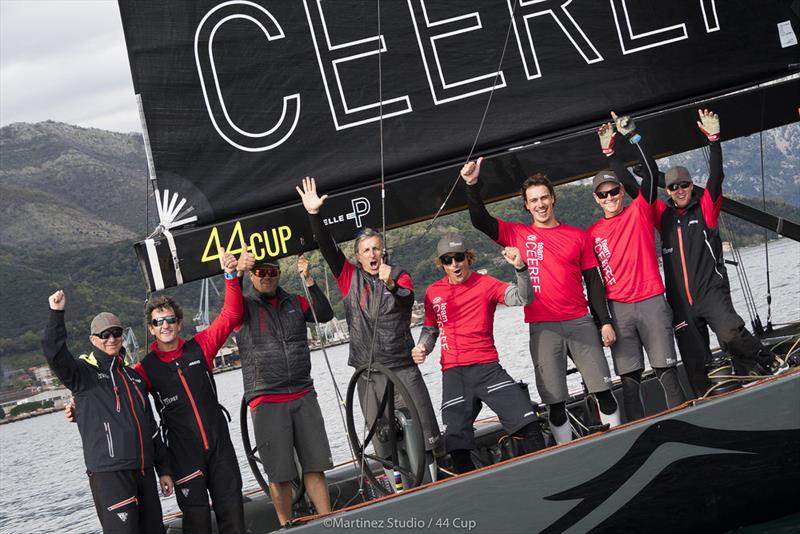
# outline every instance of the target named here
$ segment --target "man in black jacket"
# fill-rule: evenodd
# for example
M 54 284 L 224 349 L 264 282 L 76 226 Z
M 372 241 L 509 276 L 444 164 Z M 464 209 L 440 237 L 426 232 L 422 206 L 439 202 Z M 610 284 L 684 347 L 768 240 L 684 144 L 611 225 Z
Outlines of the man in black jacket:
M 260 458 L 269 479 L 270 492 L 280 524 L 286 525 L 292 518 L 292 481 L 295 476 L 294 452 L 296 451 L 303 473 L 305 488 L 318 514 L 330 512 L 330 499 L 324 472 L 333 466 L 324 421 L 310 375 L 311 362 L 306 325 L 315 321 L 326 322 L 334 317 L 329 301 L 310 275 L 308 259 L 301 255 L 298 259 L 298 268 L 313 303 L 303 296 L 288 293 L 279 286 L 281 271 L 278 264 L 268 261 L 257 262 L 247 273 L 257 295 L 244 297 L 245 313 L 237 339 L 241 357 L 244 394 L 250 408 Z
M 698 128 L 709 140 L 709 159 L 710 173 L 704 192 L 699 195 L 695 192 L 691 176 L 686 168 L 679 166 L 669 169 L 665 176 L 665 185 L 670 198 L 668 203 L 658 201 L 655 206 L 656 226 L 660 232 L 662 243 L 662 254 L 667 298 L 673 310 L 675 335 L 692 388 L 697 396 L 704 395 L 711 385 L 704 366 L 711 361 L 708 332 L 708 326 L 715 332 L 722 348 L 731 354 L 737 373 L 771 374 L 780 368 L 780 362 L 744 327 L 744 322 L 733 307 L 718 226 L 723 200 L 722 191 L 723 171 L 719 116 L 711 111 L 699 110 Z
M 166 451 L 153 416 L 146 390 L 140 376 L 125 364 L 122 343 L 123 330 L 119 318 L 106 311 L 96 316 L 91 323 L 90 342 L 98 349 L 75 360 L 66 345 L 67 337 L 64 316 L 66 297 L 60 289 L 49 297 L 50 316 L 42 343 L 45 356 L 51 369 L 76 398 L 76 418 L 83 445 L 84 457 L 95 506 L 104 533 L 165 533 L 153 467 L 158 471 L 161 490 L 166 497 L 172 494 L 173 483 Z

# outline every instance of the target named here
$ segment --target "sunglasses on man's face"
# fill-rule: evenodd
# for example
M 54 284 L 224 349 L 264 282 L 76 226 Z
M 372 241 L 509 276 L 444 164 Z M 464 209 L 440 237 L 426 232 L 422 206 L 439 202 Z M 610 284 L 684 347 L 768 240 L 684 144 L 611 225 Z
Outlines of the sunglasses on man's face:
M 688 189 L 692 184 L 693 183 L 687 181 L 683 181 L 681 182 L 669 185 L 667 189 L 673 192 L 679 189 Z
M 157 318 L 153 318 L 150 322 L 151 325 L 155 327 L 159 327 L 165 322 L 170 325 L 174 324 L 178 322 L 178 318 L 173 315 L 171 316 L 166 316 Z
M 280 274 L 280 269 L 276 267 L 260 267 L 254 268 L 251 272 L 257 277 L 261 278 L 266 277 L 276 277 Z
M 112 328 L 102 332 L 99 334 L 93 334 L 97 337 L 104 341 L 112 337 L 117 338 L 121 338 L 123 334 L 123 328 Z
M 462 252 L 458 252 L 460 253 L 448 254 L 440 256 L 440 260 L 443 265 L 448 265 L 452 264 L 454 260 L 458 262 L 462 262 L 466 259 L 466 254 Z
M 595 194 L 599 199 L 605 199 L 610 196 L 614 197 L 618 195 L 622 187 L 618 186 L 606 191 L 596 191 Z

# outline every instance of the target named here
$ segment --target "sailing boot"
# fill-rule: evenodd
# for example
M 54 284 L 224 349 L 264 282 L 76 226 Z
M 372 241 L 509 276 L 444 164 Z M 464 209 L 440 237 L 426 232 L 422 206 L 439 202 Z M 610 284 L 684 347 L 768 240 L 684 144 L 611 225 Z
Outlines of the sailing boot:
M 555 441 L 558 445 L 567 443 L 572 441 L 572 429 L 568 419 L 561 425 L 556 425 L 551 421 L 549 421 L 550 430 Z

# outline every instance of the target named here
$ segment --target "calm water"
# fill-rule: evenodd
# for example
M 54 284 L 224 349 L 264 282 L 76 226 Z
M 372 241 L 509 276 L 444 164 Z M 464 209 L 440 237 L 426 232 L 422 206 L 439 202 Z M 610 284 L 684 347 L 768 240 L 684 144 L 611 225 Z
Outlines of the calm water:
M 0 533 L 83 533 L 100 531 L 88 486 L 77 427 L 66 422 L 62 414 L 56 413 L 0 426 Z M 773 301 L 773 323 L 796 320 L 800 312 L 800 244 L 783 240 L 770 245 L 771 278 Z M 514 378 L 530 383 L 532 396 L 537 397 L 528 349 L 528 336 L 521 309 L 500 307 L 495 322 L 495 337 L 503 365 Z M 335 400 L 334 388 L 321 350 L 313 353 L 315 384 L 323 410 L 327 417 L 327 428 L 335 463 L 351 458 L 344 436 L 344 429 Z M 239 409 L 242 391 L 240 370 L 216 376 L 221 401 L 232 414 L 231 433 L 239 458 L 245 488 L 255 487 L 256 483 L 244 458 L 239 429 Z M 764 255 L 762 246 L 742 250 L 743 259 L 762 320 L 766 321 Z M 347 345 L 327 349 L 340 390 L 345 394 L 351 371 L 346 365 Z M 439 406 L 441 398 L 440 373 L 436 358 L 431 357 L 421 368 L 429 387 L 434 406 Z M 740 314 L 748 321 L 736 275 L 731 268 L 734 301 Z M 161 501 L 165 512 L 177 511 L 176 500 L 172 497 Z M 481 416 L 490 414 L 485 408 Z M 576 381 L 572 387 L 581 387 Z

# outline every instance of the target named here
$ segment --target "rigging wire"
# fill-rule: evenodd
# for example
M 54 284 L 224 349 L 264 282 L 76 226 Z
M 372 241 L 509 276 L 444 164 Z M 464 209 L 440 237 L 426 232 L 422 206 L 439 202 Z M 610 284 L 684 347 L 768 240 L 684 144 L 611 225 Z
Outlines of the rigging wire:
M 766 332 L 772 331 L 772 315 L 771 302 L 772 304 L 770 273 L 769 258 L 768 235 L 769 233 L 767 229 L 764 229 L 765 268 L 766 272 L 767 293 L 766 297 L 767 305 L 767 315 Z M 766 92 L 762 93 L 761 122 L 761 126 L 759 130 L 760 158 L 761 185 L 762 193 L 762 211 L 766 212 L 765 180 L 764 165 L 764 154 L 763 135 L 765 107 Z

